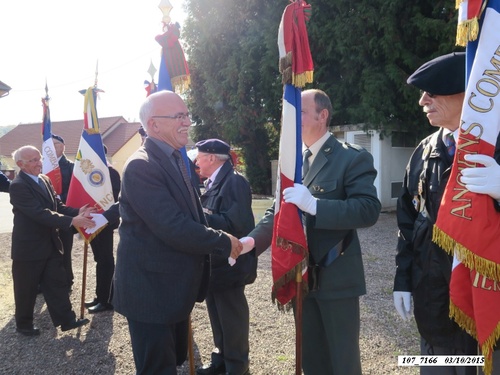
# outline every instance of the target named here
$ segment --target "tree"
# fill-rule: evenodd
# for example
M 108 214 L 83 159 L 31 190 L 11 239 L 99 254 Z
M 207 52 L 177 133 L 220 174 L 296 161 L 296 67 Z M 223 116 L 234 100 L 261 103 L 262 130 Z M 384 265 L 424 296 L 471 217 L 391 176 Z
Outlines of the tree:
M 421 64 L 439 55 L 455 50 L 456 16 L 455 0 L 419 0 L 411 2 L 404 0 L 310 0 L 313 15 L 307 25 L 314 66 L 314 83 L 308 86 L 323 89 L 331 97 L 334 111 L 332 125 L 364 123 L 365 130 L 376 129 L 387 135 L 393 130 L 406 131 L 416 140 L 429 133 L 430 127 L 417 103 L 419 95 L 418 90 L 406 84 L 407 77 Z M 219 137 L 241 149 L 247 168 L 246 172 L 255 193 L 270 194 L 270 158 L 277 158 L 277 150 L 283 89 L 278 67 L 277 32 L 282 13 L 289 0 L 270 1 L 262 0 L 187 0 L 188 17 L 184 33 L 192 75 L 192 85 L 188 97 L 188 103 L 196 121 L 194 139 Z
M 410 2 L 403 0 L 374 0 L 340 1 L 318 0 L 313 2 L 313 13 L 308 27 L 312 53 L 315 65 L 315 86 L 328 92 L 332 99 L 334 109 L 333 124 L 349 124 L 364 123 L 366 129 L 377 129 L 385 133 L 395 129 L 410 131 L 418 137 L 429 131 L 429 126 L 417 104 L 419 95 L 418 90 L 406 84 L 407 77 L 421 64 L 437 56 L 454 50 L 456 26 L 455 0 L 422 0 Z
M 191 89 L 188 94 L 188 102 L 195 121 L 194 139 L 219 137 L 240 149 L 246 165 L 246 173 L 255 193 L 271 194 L 270 173 L 270 156 L 277 157 L 277 129 L 280 120 L 282 87 L 278 70 L 277 31 L 282 11 L 287 2 L 282 0 L 283 7 L 261 0 L 238 1 L 228 0 L 208 1 L 198 0 L 191 0 L 187 2 L 188 15 L 185 37 L 192 75 Z

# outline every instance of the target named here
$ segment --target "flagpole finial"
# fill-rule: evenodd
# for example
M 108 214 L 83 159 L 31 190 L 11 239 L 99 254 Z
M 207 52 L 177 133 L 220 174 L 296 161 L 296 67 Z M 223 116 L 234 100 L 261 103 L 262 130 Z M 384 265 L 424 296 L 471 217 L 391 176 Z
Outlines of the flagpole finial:
M 45 94 L 46 92 L 45 100 L 48 100 L 49 99 L 48 92 L 48 87 L 47 80 L 46 78 L 45 89 Z
M 96 62 L 95 78 L 94 88 L 97 88 L 98 78 L 98 59 Z
M 151 81 L 154 82 L 154 76 L 157 70 L 154 65 L 151 59 L 150 65 L 147 71 L 150 75 L 151 77 Z
M 170 2 L 169 0 L 161 0 L 158 6 L 162 13 L 163 14 L 162 21 L 164 25 L 164 28 L 171 22 L 170 13 L 173 7 Z

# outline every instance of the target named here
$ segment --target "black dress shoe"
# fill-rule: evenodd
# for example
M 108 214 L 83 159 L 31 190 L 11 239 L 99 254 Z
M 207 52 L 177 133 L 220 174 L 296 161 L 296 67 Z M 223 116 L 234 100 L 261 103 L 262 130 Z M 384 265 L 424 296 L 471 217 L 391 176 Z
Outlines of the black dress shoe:
M 95 306 L 99 303 L 97 299 L 94 298 L 94 300 L 87 302 L 84 303 L 84 306 L 87 308 Z
M 214 375 L 225 374 L 225 364 L 223 361 L 221 364 L 217 365 L 211 363 L 202 367 L 197 369 L 196 372 L 197 375 Z
M 39 328 L 35 327 L 31 327 L 33 328 L 16 328 L 16 332 L 20 333 L 26 336 L 36 336 L 40 335 L 40 332 Z
M 88 309 L 89 313 L 97 313 L 110 310 L 113 310 L 113 305 L 112 305 L 108 303 L 97 303 L 95 306 L 91 307 Z
M 248 368 L 246 371 L 241 374 L 239 374 L 232 372 L 226 372 L 225 375 L 250 375 L 250 372 Z
M 89 323 L 89 319 L 88 319 L 84 318 L 86 319 L 78 319 L 70 323 L 61 325 L 61 331 L 66 331 L 80 327 Z

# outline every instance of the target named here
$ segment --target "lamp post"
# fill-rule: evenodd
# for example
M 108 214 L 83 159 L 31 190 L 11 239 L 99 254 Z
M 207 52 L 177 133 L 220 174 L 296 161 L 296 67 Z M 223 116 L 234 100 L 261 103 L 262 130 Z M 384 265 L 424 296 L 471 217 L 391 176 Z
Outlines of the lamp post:
M 10 90 L 11 90 L 11 87 L 1 81 L 0 82 L 0 98 L 8 95 Z

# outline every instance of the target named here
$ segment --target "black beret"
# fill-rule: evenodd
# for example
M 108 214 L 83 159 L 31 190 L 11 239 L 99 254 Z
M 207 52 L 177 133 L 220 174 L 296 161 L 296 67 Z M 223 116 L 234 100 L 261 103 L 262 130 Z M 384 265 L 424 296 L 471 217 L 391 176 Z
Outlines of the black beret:
M 229 154 L 230 148 L 230 146 L 226 143 L 225 142 L 218 139 L 208 139 L 201 141 L 197 142 L 195 146 L 197 147 L 200 152 L 202 152 L 214 154 Z
M 65 144 L 64 140 L 61 136 L 53 134 L 52 133 L 52 138 L 57 140 L 63 144 Z
M 415 86 L 421 90 L 437 95 L 451 95 L 465 92 L 465 52 L 454 53 L 456 52 L 441 56 L 427 62 L 421 66 L 408 78 L 407 83 Z

